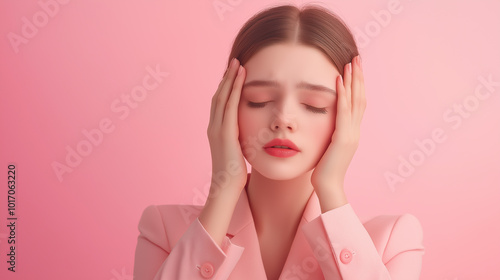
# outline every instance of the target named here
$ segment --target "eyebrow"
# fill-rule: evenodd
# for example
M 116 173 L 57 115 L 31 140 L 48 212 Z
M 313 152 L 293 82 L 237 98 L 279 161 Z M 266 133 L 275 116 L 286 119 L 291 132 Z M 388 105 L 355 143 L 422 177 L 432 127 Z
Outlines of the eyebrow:
M 303 89 L 307 89 L 317 91 L 321 91 L 331 93 L 335 95 L 337 94 L 336 91 L 325 86 L 304 82 L 302 81 L 296 85 L 296 88 Z M 273 80 L 254 80 L 244 84 L 243 87 L 268 87 L 281 88 L 281 87 L 277 81 Z

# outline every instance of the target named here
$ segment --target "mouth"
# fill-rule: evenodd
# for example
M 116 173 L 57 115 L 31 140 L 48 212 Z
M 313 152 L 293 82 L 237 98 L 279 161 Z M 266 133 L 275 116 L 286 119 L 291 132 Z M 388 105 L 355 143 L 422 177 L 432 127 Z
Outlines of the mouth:
M 267 149 L 272 149 L 289 150 L 297 152 L 300 152 L 299 148 L 290 140 L 286 139 L 275 138 L 265 145 L 264 144 L 264 149 L 269 150 Z

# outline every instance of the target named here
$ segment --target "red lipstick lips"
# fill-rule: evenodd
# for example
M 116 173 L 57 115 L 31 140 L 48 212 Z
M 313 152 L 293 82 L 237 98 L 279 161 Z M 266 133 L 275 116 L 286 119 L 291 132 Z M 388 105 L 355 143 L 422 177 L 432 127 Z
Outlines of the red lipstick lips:
M 282 139 L 276 138 L 268 142 L 264 147 L 265 151 L 269 154 L 273 156 L 280 157 L 290 157 L 296 154 L 300 151 L 295 144 L 291 141 L 287 139 Z

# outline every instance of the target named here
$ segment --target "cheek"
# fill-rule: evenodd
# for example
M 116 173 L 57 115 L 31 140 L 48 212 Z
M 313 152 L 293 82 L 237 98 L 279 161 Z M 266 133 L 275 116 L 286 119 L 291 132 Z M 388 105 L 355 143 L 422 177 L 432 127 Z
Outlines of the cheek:
M 248 140 L 248 138 L 252 136 L 257 136 L 259 128 L 262 128 L 262 115 L 256 114 L 247 108 L 240 106 L 238 110 L 238 119 L 239 137 L 240 141 L 244 141 Z
M 265 114 L 259 114 L 247 108 L 240 108 L 238 111 L 238 123 L 239 135 L 238 137 L 243 154 L 247 161 L 252 164 L 255 157 L 260 147 L 262 146 L 270 140 L 265 136 L 269 135 L 261 131 L 268 131 L 265 119 Z
M 334 126 L 333 122 L 324 120 L 325 121 L 317 122 L 319 121 L 314 122 L 309 126 L 308 130 L 311 136 L 315 137 L 324 138 L 332 135 L 334 129 L 333 124 Z
M 309 135 L 309 139 L 311 143 L 316 143 L 317 147 L 321 148 L 321 151 L 325 151 L 331 141 L 331 139 L 335 126 L 334 128 L 335 123 L 334 120 L 325 119 L 321 120 L 311 121 L 311 125 L 307 129 L 307 135 Z

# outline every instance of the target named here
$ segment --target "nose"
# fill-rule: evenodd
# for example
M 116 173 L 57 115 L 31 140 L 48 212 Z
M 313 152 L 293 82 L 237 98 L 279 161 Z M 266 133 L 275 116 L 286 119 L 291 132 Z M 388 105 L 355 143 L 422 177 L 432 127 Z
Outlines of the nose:
M 295 119 L 294 114 L 292 114 L 284 112 L 284 110 L 280 110 L 275 107 L 274 109 L 273 107 L 273 116 L 274 118 L 271 124 L 271 129 L 274 131 L 281 129 L 285 129 L 289 130 L 294 131 L 297 129 L 297 124 Z

